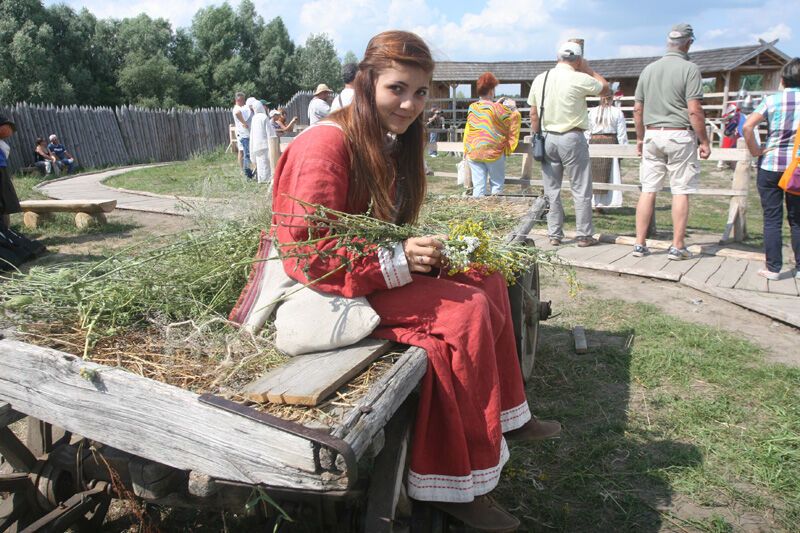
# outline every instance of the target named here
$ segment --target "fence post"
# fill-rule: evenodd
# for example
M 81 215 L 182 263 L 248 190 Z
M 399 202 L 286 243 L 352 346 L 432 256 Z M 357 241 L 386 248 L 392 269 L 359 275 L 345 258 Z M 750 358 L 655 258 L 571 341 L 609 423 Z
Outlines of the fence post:
M 737 142 L 737 149 L 744 150 L 747 156 L 744 160 L 737 161 L 733 176 L 732 189 L 738 191 L 745 191 L 745 196 L 733 196 L 730 201 L 728 217 L 725 229 L 720 242 L 722 244 L 726 244 L 732 242 L 743 242 L 747 237 L 746 219 L 747 205 L 747 197 L 746 195 L 749 190 L 751 175 L 751 168 L 752 158 L 746 148 L 745 139 L 741 138 Z

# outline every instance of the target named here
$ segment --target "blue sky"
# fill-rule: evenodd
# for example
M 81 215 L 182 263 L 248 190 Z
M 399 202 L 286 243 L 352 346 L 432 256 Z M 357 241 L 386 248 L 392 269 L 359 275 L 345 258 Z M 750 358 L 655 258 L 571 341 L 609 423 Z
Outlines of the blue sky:
M 302 43 L 309 34 L 324 32 L 333 38 L 341 56 L 350 49 L 360 56 L 370 36 L 385 29 L 398 28 L 417 32 L 427 40 L 438 60 L 468 60 L 495 61 L 548 59 L 553 57 L 559 42 L 570 37 L 585 38 L 587 59 L 657 55 L 661 53 L 666 33 L 674 22 L 689 22 L 694 26 L 697 37 L 695 49 L 754 44 L 759 37 L 769 41 L 779 37 L 778 47 L 789 55 L 800 56 L 800 0 L 747 1 L 743 0 L 689 0 L 603 2 L 591 0 L 450 0 L 437 2 L 429 0 L 253 0 L 258 12 L 266 20 L 281 15 L 296 43 Z M 65 0 L 75 9 L 86 7 L 99 17 L 125 18 L 144 12 L 153 17 L 167 17 L 176 28 L 190 25 L 192 16 L 199 8 L 222 2 L 210 0 L 127 0 L 123 2 L 103 0 Z

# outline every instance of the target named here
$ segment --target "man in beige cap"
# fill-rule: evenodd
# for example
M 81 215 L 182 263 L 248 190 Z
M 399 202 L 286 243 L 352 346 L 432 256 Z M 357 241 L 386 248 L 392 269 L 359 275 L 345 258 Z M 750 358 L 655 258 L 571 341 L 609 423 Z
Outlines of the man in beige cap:
M 592 179 L 588 144 L 583 132 L 589 127 L 586 97 L 609 93 L 609 85 L 605 78 L 590 67 L 584 57 L 581 45 L 567 41 L 560 46 L 557 53 L 557 65 L 552 69 L 537 76 L 533 82 L 527 101 L 530 106 L 531 127 L 534 132 L 539 132 L 539 110 L 542 109 L 541 132 L 545 138 L 545 156 L 542 166 L 544 192 L 550 206 L 547 218 L 549 239 L 552 245 L 560 245 L 564 237 L 563 225 L 564 213 L 561 198 L 561 189 L 564 171 L 570 176 L 572 196 L 575 208 L 577 243 L 580 247 L 591 246 L 599 242 L 593 238 L 592 209 Z
M 314 93 L 314 96 L 308 106 L 308 111 L 309 125 L 313 125 L 327 116 L 331 110 L 330 105 L 332 98 L 332 90 L 325 84 L 323 83 L 318 85 Z
M 634 119 L 637 138 L 637 151 L 642 158 L 640 169 L 641 192 L 636 209 L 636 240 L 632 255 L 638 257 L 650 254 L 646 244 L 646 234 L 654 209 L 656 195 L 668 177 L 672 196 L 673 241 L 668 253 L 668 260 L 690 259 L 692 255 L 687 249 L 684 242 L 689 210 L 689 195 L 697 191 L 700 171 L 697 159 L 698 144 L 700 158 L 707 159 L 711 151 L 706 131 L 702 99 L 703 95 L 701 74 L 697 65 L 689 61 L 688 51 L 694 40 L 693 28 L 688 24 L 682 23 L 674 26 L 668 34 L 666 54 L 660 59 L 646 66 L 639 78 L 635 92 Z

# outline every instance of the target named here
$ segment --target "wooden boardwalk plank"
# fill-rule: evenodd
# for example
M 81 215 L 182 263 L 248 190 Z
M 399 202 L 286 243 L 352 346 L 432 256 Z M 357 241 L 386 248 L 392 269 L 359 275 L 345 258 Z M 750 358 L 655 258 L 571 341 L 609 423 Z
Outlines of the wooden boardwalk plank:
M 598 250 L 599 246 L 598 245 L 591 247 L 582 248 L 575 246 L 564 246 L 560 248 L 557 253 L 563 259 L 571 262 L 572 260 L 585 261 L 603 251 L 604 250 Z
M 672 260 L 662 269 L 664 272 L 676 274 L 679 276 L 683 276 L 687 272 L 697 265 L 701 260 L 701 256 L 695 256 L 694 258 L 685 260 Z
M 725 257 L 713 256 L 701 256 L 700 259 L 691 269 L 684 273 L 681 279 L 689 278 L 695 281 L 705 284 L 710 277 L 719 269 L 721 264 L 725 261 Z
M 309 405 L 316 405 L 363 370 L 366 366 L 389 350 L 392 344 L 388 341 L 377 339 L 367 338 L 354 345 L 341 349 L 323 352 L 318 352 L 294 357 L 286 364 L 265 374 L 242 389 L 242 394 L 252 401 L 261 402 L 267 401 L 280 404 Z
M 793 272 L 784 272 L 778 281 L 768 281 L 768 292 L 772 294 L 778 294 L 792 296 L 797 296 L 800 294 L 798 291 L 797 281 L 794 277 Z
M 749 261 L 747 265 L 746 269 L 733 288 L 743 290 L 745 290 L 768 293 L 768 288 L 767 279 L 757 274 L 758 270 L 762 269 L 764 264 L 754 261 Z
M 617 272 L 611 265 L 616 261 L 626 256 L 630 255 L 631 249 L 625 246 L 620 246 L 613 245 L 604 247 L 607 248 L 600 254 L 596 255 L 585 261 L 572 260 L 572 264 L 577 267 L 588 268 L 599 270 Z
M 706 283 L 711 286 L 725 288 L 733 288 L 747 268 L 748 261 L 739 259 L 726 258 L 716 273 L 709 278 Z

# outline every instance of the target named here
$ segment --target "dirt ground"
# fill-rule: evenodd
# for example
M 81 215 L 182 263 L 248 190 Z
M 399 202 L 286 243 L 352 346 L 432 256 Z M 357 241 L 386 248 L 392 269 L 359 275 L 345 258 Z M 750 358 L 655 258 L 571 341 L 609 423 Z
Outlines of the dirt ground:
M 740 335 L 763 349 L 769 362 L 800 366 L 800 351 L 796 348 L 800 342 L 800 330 L 707 294 L 677 283 L 621 274 L 578 269 L 578 278 L 586 291 L 591 293 L 593 297 L 620 299 L 627 302 L 643 302 L 655 305 L 665 313 L 683 320 L 715 327 Z M 566 287 L 547 282 L 542 291 L 544 299 L 553 301 L 554 312 L 558 312 L 559 304 L 566 301 L 569 297 Z

